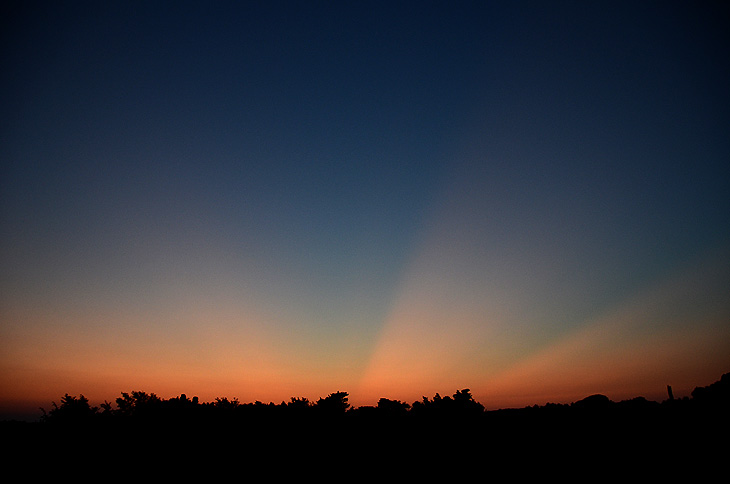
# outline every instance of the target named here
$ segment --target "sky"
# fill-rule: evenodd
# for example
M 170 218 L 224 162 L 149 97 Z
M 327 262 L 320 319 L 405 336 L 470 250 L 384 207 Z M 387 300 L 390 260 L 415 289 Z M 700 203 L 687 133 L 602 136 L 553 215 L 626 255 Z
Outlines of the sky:
M 571 402 L 598 392 L 618 401 L 639 396 L 665 400 L 669 384 L 678 398 L 730 371 L 730 10 L 725 2 L 377 2 L 86 2 L 64 2 L 11 2 L 2 7 L 0 97 L 0 415 L 38 414 L 67 393 L 110 403 L 123 392 L 144 391 L 169 399 L 184 393 L 208 402 L 220 397 L 276 403 L 346 391 L 353 406 L 374 405 L 380 397 L 408 402 L 466 388 L 488 409 Z

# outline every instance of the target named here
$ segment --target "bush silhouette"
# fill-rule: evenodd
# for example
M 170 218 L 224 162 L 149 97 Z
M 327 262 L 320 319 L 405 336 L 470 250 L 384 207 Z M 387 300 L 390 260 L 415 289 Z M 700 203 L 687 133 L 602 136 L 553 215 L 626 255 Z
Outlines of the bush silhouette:
M 304 473 L 312 463 L 340 463 L 351 469 L 395 463 L 405 467 L 409 478 L 415 466 L 429 474 L 434 466 L 448 466 L 458 479 L 466 469 L 481 469 L 484 473 L 501 466 L 521 477 L 524 470 L 536 470 L 539 478 L 577 462 L 599 471 L 621 468 L 629 473 L 622 477 L 636 477 L 633 465 L 641 462 L 653 477 L 659 468 L 674 471 L 682 462 L 691 467 L 689 477 L 699 477 L 700 462 L 710 469 L 725 461 L 723 439 L 728 433 L 728 387 L 730 376 L 724 375 L 720 381 L 706 387 L 696 387 L 690 396 L 655 402 L 639 397 L 615 403 L 602 395 L 592 395 L 573 403 L 549 403 L 518 408 L 488 410 L 474 399 L 469 389 L 458 390 L 450 396 L 423 397 L 411 404 L 381 397 L 374 406 L 352 407 L 348 392 L 338 391 L 313 401 L 300 396 L 278 404 L 261 402 L 243 403 L 222 396 L 209 403 L 183 395 L 167 399 L 142 391 L 123 392 L 113 403 L 92 406 L 85 396 L 64 395 L 39 421 L 23 425 L 5 421 L 0 428 L 17 453 L 34 451 L 37 456 L 54 443 L 53 458 L 63 457 L 68 462 L 80 462 L 91 455 L 121 469 L 131 463 L 162 462 L 185 466 L 194 462 L 224 462 L 249 464 L 278 462 Z
M 337 415 L 344 415 L 346 411 L 350 408 L 348 393 L 339 391 L 331 394 L 324 398 L 320 398 L 316 403 L 316 408 L 322 413 L 326 415 L 336 416 Z
M 83 395 L 77 397 L 66 394 L 61 399 L 61 405 L 52 402 L 53 408 L 47 413 L 42 409 L 43 415 L 40 421 L 51 423 L 77 424 L 89 424 L 97 415 L 99 408 L 90 406 L 88 399 Z
M 201 441 L 215 441 L 216 435 L 237 436 L 245 441 L 262 442 L 265 437 L 271 446 L 285 438 L 301 440 L 318 436 L 322 443 L 343 442 L 347 434 L 382 447 L 386 441 L 398 442 L 409 439 L 443 449 L 448 445 L 468 452 L 468 443 L 477 435 L 488 436 L 487 441 L 504 446 L 518 445 L 524 435 L 549 436 L 556 447 L 570 441 L 625 440 L 628 435 L 640 435 L 644 445 L 666 446 L 684 439 L 698 443 L 698 429 L 711 429 L 719 435 L 728 430 L 730 373 L 711 385 L 694 389 L 691 398 L 671 398 L 663 402 L 653 402 L 641 397 L 615 403 L 603 395 L 592 395 L 570 404 L 548 404 L 514 409 L 488 410 L 474 399 L 469 389 L 458 390 L 451 396 L 434 395 L 411 403 L 381 397 L 375 406 L 351 407 L 348 392 L 337 391 L 313 402 L 301 396 L 279 404 L 259 402 L 245 403 L 223 397 L 207 403 L 182 395 L 167 400 L 143 391 L 122 392 L 113 404 L 105 402 L 99 406 L 92 406 L 87 397 L 66 394 L 47 412 L 41 408 L 43 414 L 37 425 L 51 429 L 99 428 L 114 431 L 110 435 L 128 435 L 132 429 L 138 434 L 154 430 L 158 436 L 167 433 L 193 439 L 196 434 Z

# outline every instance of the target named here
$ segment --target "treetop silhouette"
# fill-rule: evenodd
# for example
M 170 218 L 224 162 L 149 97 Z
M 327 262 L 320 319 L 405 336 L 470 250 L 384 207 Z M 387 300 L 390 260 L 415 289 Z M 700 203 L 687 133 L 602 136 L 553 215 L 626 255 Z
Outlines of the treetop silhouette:
M 703 425 L 710 428 L 719 421 L 727 422 L 727 411 L 730 407 L 730 374 L 726 374 L 717 382 L 705 387 L 697 387 L 690 397 L 655 402 L 639 397 L 615 403 L 603 395 L 593 395 L 569 404 L 548 403 L 542 406 L 535 405 L 517 409 L 485 410 L 484 406 L 474 399 L 469 389 L 457 390 L 453 395 L 426 397 L 412 403 L 380 398 L 374 406 L 352 407 L 348 392 L 338 391 L 313 401 L 303 397 L 294 397 L 279 404 L 259 402 L 242 403 L 236 398 L 219 397 L 211 402 L 200 402 L 197 397 L 188 398 L 185 394 L 167 399 L 142 391 L 123 392 L 112 404 L 108 402 L 93 407 L 86 396 L 65 395 L 47 412 L 43 409 L 38 425 L 49 428 L 66 429 L 155 429 L 163 431 L 218 431 L 252 436 L 307 435 L 337 432 L 347 429 L 359 435 L 389 435 L 393 438 L 418 435 L 427 440 L 432 432 L 446 432 L 453 439 L 451 432 L 483 433 L 487 435 L 522 435 L 526 432 L 550 435 L 593 432 L 597 435 L 640 429 L 656 438 L 674 438 L 676 433 Z

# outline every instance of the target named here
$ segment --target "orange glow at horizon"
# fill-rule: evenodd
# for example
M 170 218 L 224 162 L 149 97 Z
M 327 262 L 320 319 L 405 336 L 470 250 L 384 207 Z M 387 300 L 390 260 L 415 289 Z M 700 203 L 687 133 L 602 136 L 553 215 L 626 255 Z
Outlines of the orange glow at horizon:
M 730 368 L 730 327 L 728 323 L 728 297 L 716 290 L 728 276 L 729 260 L 725 252 L 712 253 L 614 310 L 587 323 L 566 337 L 518 362 L 506 371 L 484 380 L 480 385 L 478 395 L 484 402 L 499 407 L 522 406 L 531 404 L 568 403 L 595 393 L 601 393 L 616 401 L 643 396 L 654 401 L 667 398 L 667 385 L 672 386 L 676 397 L 688 396 L 695 387 L 711 384 Z M 686 310 L 688 302 L 694 302 L 690 311 Z M 685 324 L 690 317 L 693 325 Z
M 128 314 L 104 315 L 114 323 L 104 327 L 95 324 L 99 314 L 48 315 L 40 311 L 5 312 L 6 317 L 26 322 L 24 331 L 8 332 L 3 337 L 3 380 L 0 386 L 0 407 L 48 408 L 65 394 L 84 395 L 93 402 L 114 401 L 122 392 L 143 391 L 168 399 L 182 394 L 198 396 L 201 401 L 212 401 L 217 397 L 237 398 L 241 401 L 287 401 L 292 397 L 318 398 L 334 391 L 335 379 L 342 375 L 330 370 L 323 376 L 311 371 L 312 362 L 302 362 L 302 349 L 296 347 L 280 326 L 270 324 L 270 318 L 253 308 L 225 307 L 195 309 L 181 302 L 180 309 L 156 320 L 141 322 Z
M 687 396 L 695 386 L 711 384 L 730 368 L 730 333 L 727 295 L 718 293 L 729 273 L 728 256 L 720 250 L 675 273 L 630 300 L 528 351 L 517 352 L 508 323 L 516 318 L 494 299 L 473 297 L 434 276 L 428 257 L 417 259 L 406 276 L 367 361 L 359 362 L 354 355 L 363 348 L 355 336 L 347 347 L 321 346 L 317 352 L 304 343 L 307 335 L 251 306 L 221 302 L 209 305 L 177 301 L 176 310 L 143 322 L 130 309 L 127 313 L 47 314 L 40 310 L 4 311 L 4 317 L 25 322 L 24 329 L 3 334 L 3 376 L 0 399 L 4 408 L 25 406 L 49 408 L 66 393 L 86 395 L 92 403 L 113 402 L 122 392 L 143 391 L 168 399 L 184 393 L 206 402 L 221 397 L 277 403 L 301 396 L 314 401 L 336 391 L 348 391 L 352 406 L 375 405 L 380 397 L 412 402 L 469 387 L 475 399 L 491 409 L 549 403 L 566 403 L 600 392 L 615 400 L 643 396 L 652 399 L 666 398 L 666 385 L 672 385 L 676 396 Z M 111 323 L 105 326 L 94 324 L 102 316 Z
M 443 300 L 446 287 L 432 287 L 424 270 L 415 271 L 382 331 L 381 338 L 357 392 L 372 398 L 381 396 L 410 402 L 439 393 L 446 396 L 461 388 L 470 388 L 475 398 L 490 409 L 549 403 L 569 403 L 595 393 L 602 393 L 616 400 L 638 397 L 660 400 L 666 398 L 666 385 L 672 385 L 676 396 L 689 396 L 694 387 L 710 384 L 730 369 L 730 327 L 727 320 L 729 307 L 727 294 L 718 292 L 730 273 L 730 260 L 724 250 L 707 254 L 617 307 L 582 324 L 534 352 L 522 355 L 505 352 L 499 336 L 507 327 L 506 321 L 494 316 L 489 323 L 475 319 L 474 313 L 488 314 L 484 305 L 474 305 L 470 311 L 458 304 L 458 311 Z

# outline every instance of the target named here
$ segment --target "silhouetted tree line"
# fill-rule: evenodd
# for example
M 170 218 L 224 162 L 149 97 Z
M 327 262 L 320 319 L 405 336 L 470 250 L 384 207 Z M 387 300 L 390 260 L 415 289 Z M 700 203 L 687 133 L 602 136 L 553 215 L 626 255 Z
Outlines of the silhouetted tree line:
M 185 394 L 165 400 L 155 394 L 138 391 L 123 393 L 114 403 L 105 402 L 99 406 L 92 406 L 85 396 L 64 395 L 58 404 L 54 401 L 49 411 L 42 409 L 41 423 L 45 425 L 161 424 L 178 425 L 205 424 L 244 424 L 250 426 L 284 424 L 288 425 L 329 422 L 375 424 L 454 422 L 473 424 L 487 423 L 495 430 L 500 425 L 535 425 L 547 422 L 560 425 L 592 422 L 607 426 L 629 421 L 647 424 L 668 417 L 676 418 L 691 415 L 695 424 L 703 418 L 726 418 L 730 405 L 730 372 L 709 386 L 695 388 L 689 397 L 674 399 L 669 388 L 669 398 L 660 403 L 640 397 L 615 403 L 603 395 L 593 395 L 571 404 L 547 404 L 514 409 L 488 410 L 474 399 L 469 389 L 458 390 L 451 396 L 436 395 L 430 399 L 425 397 L 410 404 L 396 400 L 380 398 L 375 406 L 351 407 L 348 393 L 339 391 L 314 401 L 301 397 L 277 404 L 260 402 L 242 403 L 237 399 L 217 398 L 211 402 L 200 402 L 197 397 L 188 398 Z
M 473 399 L 469 389 L 463 389 L 450 396 L 441 397 L 438 393 L 431 400 L 426 397 L 411 404 L 381 397 L 375 406 L 351 407 L 348 392 L 337 391 L 315 401 L 302 397 L 292 397 L 289 402 L 265 403 L 258 401 L 251 403 L 241 403 L 238 399 L 218 398 L 211 402 L 201 403 L 197 397 L 189 398 L 184 394 L 170 399 L 163 399 L 155 394 L 140 391 L 124 392 L 116 400 L 116 408 L 109 401 L 93 407 L 84 395 L 75 396 L 67 394 L 62 397 L 59 404 L 53 402 L 50 411 L 42 410 L 41 422 L 48 424 L 110 422 L 114 421 L 151 423 L 190 420 L 222 419 L 227 421 L 239 419 L 296 420 L 346 418 L 395 418 L 426 415 L 453 416 L 472 416 L 484 414 L 484 407 Z
M 462 389 L 449 396 L 437 395 L 410 403 L 382 398 L 373 406 L 352 407 L 346 392 L 338 391 L 316 400 L 299 397 L 277 403 L 242 403 L 238 399 L 218 398 L 209 403 L 183 395 L 167 399 L 140 390 L 121 394 L 115 401 L 93 406 L 85 396 L 65 395 L 35 422 L 2 422 L 0 436 L 10 445 L 6 460 L 10 467 L 24 461 L 26 470 L 72 468 L 79 472 L 88 472 L 88 464 L 141 476 L 153 469 L 170 481 L 170 472 L 189 480 L 191 468 L 203 469 L 203 477 L 221 466 L 228 471 L 250 473 L 252 469 L 264 470 L 267 478 L 324 476 L 339 468 L 331 477 L 338 480 L 355 475 L 379 480 L 398 469 L 400 477 L 410 480 L 433 477 L 438 468 L 442 478 L 482 478 L 498 469 L 508 472 L 501 477 L 531 480 L 573 472 L 583 479 L 598 475 L 656 479 L 658 473 L 700 481 L 703 471 L 725 471 L 730 401 L 730 372 L 709 386 L 695 388 L 690 397 L 653 402 L 641 397 L 615 403 L 602 395 L 593 395 L 570 404 L 544 404 L 511 409 L 488 410 L 473 398 L 469 389 Z

